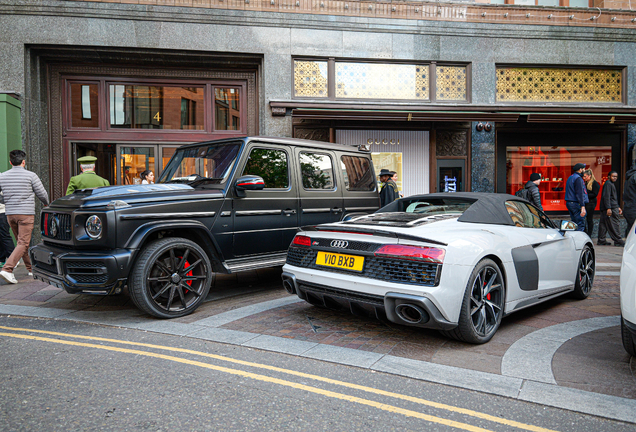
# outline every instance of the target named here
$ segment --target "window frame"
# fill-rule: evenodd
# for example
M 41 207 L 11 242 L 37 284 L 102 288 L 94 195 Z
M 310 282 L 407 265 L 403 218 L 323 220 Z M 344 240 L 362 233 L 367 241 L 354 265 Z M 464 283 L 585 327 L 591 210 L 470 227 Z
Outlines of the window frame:
M 331 58 L 299 56 L 292 58 L 291 67 L 291 90 L 292 98 L 298 100 L 337 101 L 393 102 L 402 102 L 406 101 L 415 103 L 428 104 L 438 103 L 439 104 L 468 104 L 472 103 L 472 63 L 468 62 L 443 62 L 428 60 L 418 61 L 393 61 L 366 59 Z M 402 65 L 427 66 L 429 70 L 428 74 L 429 96 L 427 99 L 404 99 L 340 98 L 336 97 L 336 63 L 352 63 L 375 64 Z M 310 97 L 296 95 L 295 84 L 295 65 L 296 61 L 318 61 L 322 62 L 327 61 L 327 97 L 316 96 Z M 438 66 L 466 67 L 466 100 L 437 100 L 436 75 Z

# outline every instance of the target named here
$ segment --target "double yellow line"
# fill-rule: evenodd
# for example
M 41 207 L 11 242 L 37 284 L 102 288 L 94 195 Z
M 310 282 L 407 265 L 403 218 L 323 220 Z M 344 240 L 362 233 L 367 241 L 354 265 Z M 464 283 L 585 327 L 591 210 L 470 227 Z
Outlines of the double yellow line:
M 507 426 L 534 432 L 555 432 L 553 430 L 510 420 L 471 410 L 419 398 L 319 376 L 273 366 L 245 361 L 203 352 L 180 348 L 113 339 L 22 328 L 0 326 L 0 329 L 18 332 L 25 332 L 100 342 L 105 342 L 201 356 L 235 364 L 294 376 L 379 395 L 485 420 Z M 286 380 L 206 363 L 148 351 L 116 347 L 90 343 L 78 342 L 24 334 L 0 332 L 0 336 L 53 343 L 111 351 L 157 358 L 204 368 L 265 382 L 305 391 L 323 396 L 347 401 L 376 408 L 381 410 L 473 432 L 481 432 L 489 430 L 468 424 L 422 413 L 358 397 L 326 390 Z

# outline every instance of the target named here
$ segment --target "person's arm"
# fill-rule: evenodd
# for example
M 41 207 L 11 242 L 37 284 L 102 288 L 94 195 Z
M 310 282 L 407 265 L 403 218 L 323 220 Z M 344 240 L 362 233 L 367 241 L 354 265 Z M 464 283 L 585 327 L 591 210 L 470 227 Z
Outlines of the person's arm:
M 32 178 L 32 189 L 35 194 L 46 207 L 49 203 L 48 194 L 45 189 L 40 179 L 34 174 Z
M 536 207 L 538 207 L 542 212 L 543 210 L 541 202 L 540 192 L 538 187 L 534 188 L 532 188 L 532 190 L 533 200 Z

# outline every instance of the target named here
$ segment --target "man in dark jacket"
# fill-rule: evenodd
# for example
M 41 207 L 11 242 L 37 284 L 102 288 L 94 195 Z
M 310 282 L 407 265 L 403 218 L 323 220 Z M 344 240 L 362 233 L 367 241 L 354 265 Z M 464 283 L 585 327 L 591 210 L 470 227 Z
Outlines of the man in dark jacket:
M 608 231 L 613 241 L 615 246 L 624 246 L 624 242 L 619 232 L 619 221 L 618 216 L 623 213 L 618 203 L 618 198 L 615 183 L 619 177 L 617 171 L 611 171 L 608 175 L 608 180 L 604 183 L 601 195 L 600 210 L 601 217 L 599 225 L 598 242 L 599 245 L 605 245 L 609 244 L 606 240 L 606 235 Z
M 585 219 L 586 211 L 585 204 L 589 202 L 586 188 L 584 180 L 582 178 L 582 174 L 585 169 L 585 164 L 581 163 L 576 163 L 573 168 L 573 173 L 566 182 L 565 195 L 566 206 L 570 214 L 571 220 L 577 224 L 577 231 L 585 231 Z
M 392 175 L 392 172 L 386 169 L 381 169 L 379 176 L 380 181 L 383 183 L 380 192 L 380 207 L 383 207 L 393 202 L 396 198 L 394 184 L 391 179 Z
M 636 163 L 627 172 L 623 195 L 624 206 L 623 211 L 623 215 L 626 219 L 627 225 L 625 236 L 626 238 L 632 226 L 636 220 Z
M 541 200 L 540 192 L 538 187 L 541 181 L 541 175 L 538 173 L 532 173 L 530 176 L 530 180 L 525 184 L 524 188 L 527 189 L 527 199 L 539 209 L 543 211 Z

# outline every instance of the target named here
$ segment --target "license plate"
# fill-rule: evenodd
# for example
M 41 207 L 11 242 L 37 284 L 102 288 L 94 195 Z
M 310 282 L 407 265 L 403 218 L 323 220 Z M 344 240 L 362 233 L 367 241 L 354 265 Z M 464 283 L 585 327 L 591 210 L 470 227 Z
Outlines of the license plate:
M 363 270 L 364 258 L 365 257 L 348 255 L 336 253 L 322 252 L 318 252 L 316 260 L 316 264 L 318 265 L 342 269 L 360 272 Z
M 51 265 L 52 263 L 52 258 L 53 254 L 52 252 L 44 251 L 38 249 L 34 249 L 33 251 L 33 255 L 35 260 L 41 262 Z

